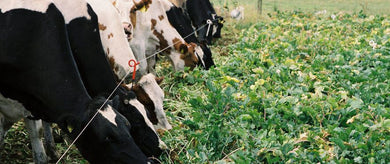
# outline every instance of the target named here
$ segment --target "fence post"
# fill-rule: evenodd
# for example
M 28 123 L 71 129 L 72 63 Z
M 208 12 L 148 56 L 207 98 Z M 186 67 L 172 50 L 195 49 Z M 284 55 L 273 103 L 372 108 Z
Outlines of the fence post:
M 257 9 L 260 15 L 262 15 L 262 0 L 258 0 L 257 7 Z

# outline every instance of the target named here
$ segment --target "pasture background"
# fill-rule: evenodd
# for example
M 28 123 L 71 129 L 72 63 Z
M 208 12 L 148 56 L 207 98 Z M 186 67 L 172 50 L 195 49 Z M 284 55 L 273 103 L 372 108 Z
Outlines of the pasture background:
M 275 47 L 274 51 L 282 51 L 285 45 L 282 40 L 254 41 L 249 38 L 257 38 L 261 33 L 257 29 L 270 28 L 268 32 L 291 39 L 296 39 L 298 45 L 305 46 L 303 36 L 290 36 L 270 30 L 278 26 L 272 23 L 280 23 L 278 19 L 293 20 L 304 23 L 335 23 L 336 28 L 329 27 L 329 33 L 342 29 L 343 25 L 338 24 L 329 20 L 332 14 L 348 20 L 365 20 L 357 16 L 361 10 L 369 19 L 369 15 L 390 15 L 390 0 L 327 0 L 323 1 L 283 0 L 263 1 L 263 14 L 258 16 L 256 8 L 257 0 L 211 0 L 217 10 L 227 21 L 223 29 L 223 38 L 216 41 L 212 48 L 214 60 L 218 67 L 209 71 L 198 70 L 173 73 L 168 62 L 158 62 L 158 75 L 166 77 L 162 85 L 166 94 L 165 109 L 174 129 L 168 132 L 161 133 L 162 138 L 171 149 L 160 158 L 163 163 L 256 163 L 260 161 L 273 162 L 292 162 L 303 161 L 311 163 L 319 161 L 349 163 L 379 163 L 374 156 L 390 156 L 389 141 L 389 104 L 389 71 L 381 67 L 377 69 L 380 74 L 364 80 L 371 80 L 374 84 L 366 84 L 371 87 L 380 86 L 383 90 L 372 90 L 364 97 L 356 97 L 356 90 L 350 87 L 347 95 L 339 90 L 339 82 L 328 83 L 330 87 L 323 87 L 325 99 L 306 100 L 305 105 L 316 109 L 304 111 L 303 121 L 296 114 L 300 111 L 292 110 L 296 101 L 284 93 L 296 92 L 282 86 L 292 87 L 300 81 L 287 82 L 291 80 L 289 70 L 292 65 L 305 63 L 290 55 L 276 54 L 278 60 L 267 56 L 256 56 L 264 46 Z M 7 135 L 5 149 L 0 152 L 0 163 L 27 163 L 32 162 L 28 134 L 23 128 L 23 123 L 19 121 Z M 274 104 L 253 104 L 250 93 L 252 89 L 258 89 L 265 85 L 275 97 Z M 385 62 L 387 67 L 389 52 L 373 52 L 367 42 L 363 43 L 370 48 L 354 47 L 350 50 L 363 51 L 376 58 L 364 58 L 367 64 L 376 60 Z M 245 20 L 238 21 L 230 19 L 224 5 L 231 10 L 238 5 L 245 6 Z M 328 77 L 315 66 L 306 66 L 309 72 L 302 70 L 308 83 L 312 77 L 325 81 Z M 282 76 L 273 78 L 277 83 L 268 83 L 267 76 L 272 77 L 272 71 L 277 71 L 277 69 L 267 67 L 263 64 L 245 63 L 249 60 L 255 60 L 264 57 L 266 65 L 279 66 Z M 65 158 L 64 163 L 87 163 L 80 156 L 75 148 Z M 336 41 L 344 38 L 336 34 L 333 41 L 323 45 L 329 49 L 323 51 L 331 52 L 333 47 L 341 48 Z M 371 105 L 371 97 L 376 91 L 388 102 Z M 352 106 L 360 108 L 351 112 L 339 113 L 339 118 L 332 118 L 338 109 L 346 109 Z M 327 103 L 338 106 L 333 113 L 323 113 Z M 359 36 L 371 36 L 371 31 L 352 29 Z M 321 17 L 322 21 L 312 17 L 316 11 L 328 11 Z M 61 153 L 66 149 L 67 141 L 56 145 Z M 358 58 L 352 58 L 343 64 L 353 66 Z M 316 93 L 316 87 L 309 87 L 305 94 Z M 299 30 L 295 27 L 284 28 L 280 31 Z M 278 108 L 264 110 L 265 106 L 274 106 Z M 353 15 L 348 18 L 342 13 L 348 13 Z M 341 128 L 333 127 L 330 123 L 341 126 Z M 359 65 L 352 68 L 367 67 L 364 65 Z M 347 120 L 354 122 L 356 124 L 347 124 Z M 378 29 L 379 34 L 387 29 Z M 365 144 L 376 148 L 365 148 Z M 276 11 L 287 12 L 279 15 Z M 360 69 L 350 69 L 356 73 Z M 365 124 L 370 127 L 357 126 Z M 355 134 L 350 132 L 357 128 Z M 271 102 L 264 98 L 263 102 Z M 297 31 L 291 33 L 298 34 L 301 32 Z M 265 39 L 272 36 L 264 35 Z M 255 75 L 262 72 L 265 75 Z M 325 120 L 320 118 L 327 115 Z M 321 67 L 321 63 L 314 63 Z M 343 131 L 349 132 L 345 136 Z M 281 117 L 276 119 L 270 116 Z M 249 37 L 246 41 L 244 35 Z M 378 82 L 375 78 L 383 80 Z M 259 95 L 264 96 L 259 90 Z M 314 47 L 308 47 L 315 51 Z
M 263 16 L 270 12 L 278 10 L 282 11 L 291 10 L 299 10 L 307 12 L 315 12 L 325 10 L 332 13 L 341 11 L 351 13 L 356 13 L 362 10 L 367 14 L 371 15 L 376 14 L 390 14 L 389 6 L 390 2 L 386 0 L 263 0 Z M 254 16 L 258 14 L 256 14 L 257 0 L 210 0 L 218 11 L 219 13 L 224 14 L 229 14 L 222 11 L 224 6 L 228 9 L 232 9 L 237 6 L 244 6 L 246 10 L 246 14 L 249 16 Z

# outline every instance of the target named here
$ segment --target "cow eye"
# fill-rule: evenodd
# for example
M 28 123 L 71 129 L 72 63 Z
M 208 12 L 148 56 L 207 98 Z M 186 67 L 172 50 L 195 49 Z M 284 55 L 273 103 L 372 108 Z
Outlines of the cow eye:
M 112 138 L 111 140 L 111 137 L 106 137 L 105 140 L 105 142 L 111 142 Z
M 117 139 L 116 138 L 111 136 L 107 136 L 105 139 L 105 142 L 113 143 L 111 142 L 117 142 Z

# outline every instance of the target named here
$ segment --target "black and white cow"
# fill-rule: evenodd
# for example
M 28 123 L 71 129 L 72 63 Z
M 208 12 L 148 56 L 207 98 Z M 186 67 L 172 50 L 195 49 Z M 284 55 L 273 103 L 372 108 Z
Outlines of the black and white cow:
M 210 45 L 212 43 L 212 39 L 213 37 L 217 38 L 221 37 L 221 29 L 223 26 L 223 21 L 224 23 L 223 17 L 217 15 L 214 9 L 209 0 L 187 0 L 184 4 L 186 5 L 185 8 L 189 15 L 191 19 L 193 26 L 197 29 L 203 27 L 204 27 L 197 32 L 198 38 L 201 42 L 206 42 Z M 209 23 L 213 24 L 209 27 L 208 23 Z M 203 26 L 206 25 L 205 27 Z
M 213 60 L 212 58 L 212 54 L 210 49 L 206 44 L 199 42 L 194 32 L 194 30 L 191 24 L 191 21 L 187 14 L 185 13 L 183 9 L 175 6 L 172 6 L 167 12 L 166 10 L 166 14 L 170 23 L 179 33 L 185 40 L 186 42 L 190 43 L 192 42 L 197 44 L 198 45 L 195 49 L 196 53 L 197 54 L 199 59 L 201 59 L 198 64 L 199 65 L 200 65 L 207 70 L 212 66 L 215 65 Z
M 0 80 L 0 92 L 5 96 L 19 101 L 36 117 L 47 121 L 56 123 L 74 139 L 77 134 L 92 116 L 97 112 L 96 117 L 76 143 L 76 145 L 84 157 L 92 163 L 146 163 L 148 159 L 135 143 L 130 134 L 130 125 L 127 119 L 113 108 L 113 103 L 106 104 L 101 110 L 96 111 L 105 100 L 101 97 L 92 99 L 88 92 L 96 94 L 101 93 L 94 93 L 92 87 L 87 91 L 85 85 L 88 81 L 81 78 L 78 65 L 80 60 L 73 56 L 72 52 L 88 53 L 87 48 L 97 48 L 93 45 L 101 44 L 99 40 L 94 40 L 93 35 L 99 37 L 96 16 L 90 7 L 84 1 L 54 1 L 50 0 L 30 1 L 19 0 L 10 2 L 0 1 L 0 58 L 0 76 L 5 77 Z M 99 88 L 101 84 L 88 83 L 88 85 Z M 82 68 L 87 70 L 91 68 Z

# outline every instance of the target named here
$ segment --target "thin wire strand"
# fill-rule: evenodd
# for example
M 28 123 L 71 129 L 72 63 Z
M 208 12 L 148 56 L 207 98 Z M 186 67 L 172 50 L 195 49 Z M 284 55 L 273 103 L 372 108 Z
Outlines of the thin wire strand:
M 99 112 L 109 100 L 115 92 L 123 82 L 130 72 L 130 70 L 126 75 L 115 88 L 111 93 L 100 107 L 95 113 L 85 126 L 80 132 L 77 136 L 69 146 L 67 149 L 59 159 L 56 163 L 57 164 L 58 164 L 67 153 L 74 144 L 86 129 L 93 120 L 97 115 Z
M 100 107 L 95 113 L 85 126 L 80 132 L 70 145 L 68 147 L 61 157 L 60 157 L 56 163 L 57 164 L 61 161 L 70 149 L 75 143 L 86 129 L 93 120 L 97 115 L 99 112 L 109 100 L 115 92 L 124 81 L 126 77 L 130 74 L 131 71 L 129 71 L 121 80 L 115 88 L 111 93 Z M 180 42 L 179 40 L 171 45 L 166 47 L 150 56 L 146 57 L 146 58 L 139 61 L 137 62 L 145 61 L 150 58 L 153 57 L 169 48 L 176 44 Z M 185 37 L 183 37 L 183 41 L 184 40 L 206 26 L 209 24 L 204 24 L 193 32 Z
M 171 45 L 170 45 L 159 51 L 150 56 L 149 56 L 144 59 L 139 60 L 138 62 L 144 61 L 150 58 L 155 56 L 160 53 L 166 50 L 176 44 L 180 42 L 181 41 L 178 41 L 176 42 Z M 183 41 L 184 40 L 190 36 L 194 34 L 198 31 L 202 29 L 203 28 L 209 24 L 205 24 L 203 25 L 190 34 L 185 37 L 183 37 Z

